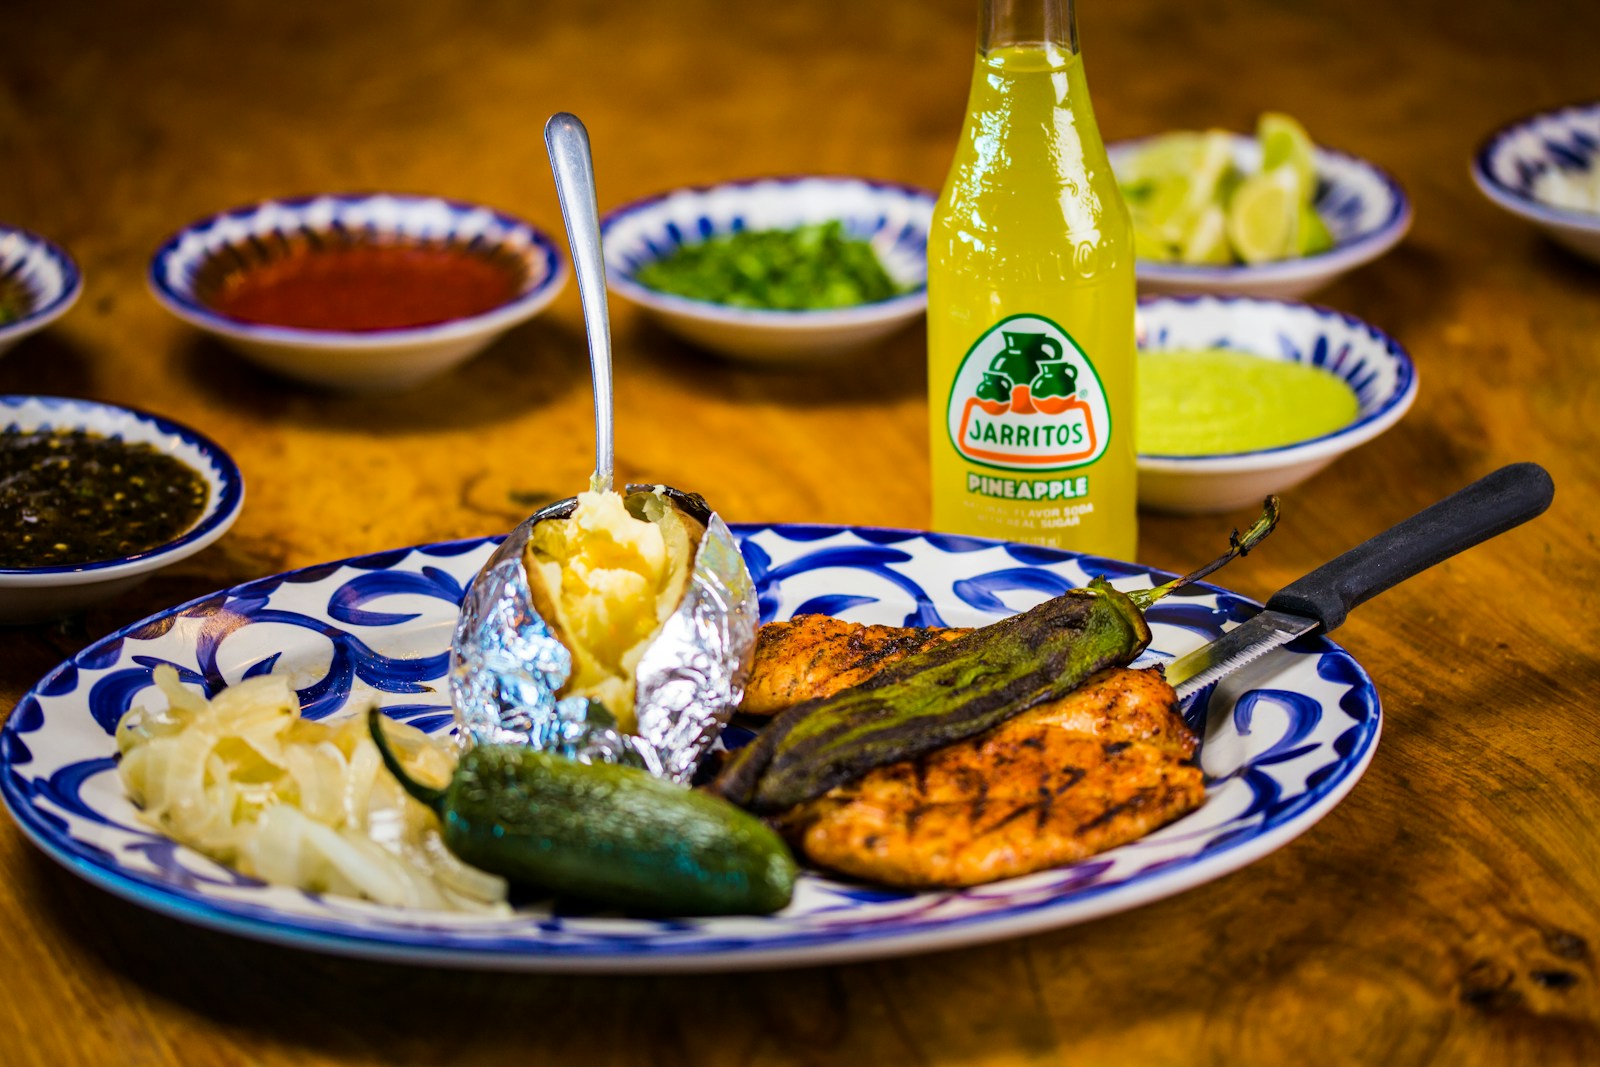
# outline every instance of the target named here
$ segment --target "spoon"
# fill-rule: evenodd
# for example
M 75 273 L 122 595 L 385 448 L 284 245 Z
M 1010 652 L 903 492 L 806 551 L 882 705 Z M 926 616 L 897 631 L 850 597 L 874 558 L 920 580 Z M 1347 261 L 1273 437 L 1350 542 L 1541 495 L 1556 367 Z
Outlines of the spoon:
M 587 129 L 575 115 L 563 112 L 554 114 L 546 123 L 545 138 L 579 288 L 591 363 L 595 430 L 595 466 L 590 489 L 606 493 L 614 489 L 614 416 L 610 328 L 593 161 Z M 535 526 L 548 519 L 565 518 L 577 508 L 575 496 L 546 505 L 518 525 L 494 552 L 478 578 L 496 569 L 503 561 L 520 558 Z M 701 496 L 663 485 L 626 487 L 656 491 L 703 524 L 710 522 L 712 511 Z
M 564 112 L 553 115 L 545 126 L 545 139 L 576 274 L 583 309 L 592 370 L 596 457 L 592 489 L 609 493 L 614 481 L 614 427 L 611 342 L 594 170 L 589 138 L 585 127 L 576 116 Z

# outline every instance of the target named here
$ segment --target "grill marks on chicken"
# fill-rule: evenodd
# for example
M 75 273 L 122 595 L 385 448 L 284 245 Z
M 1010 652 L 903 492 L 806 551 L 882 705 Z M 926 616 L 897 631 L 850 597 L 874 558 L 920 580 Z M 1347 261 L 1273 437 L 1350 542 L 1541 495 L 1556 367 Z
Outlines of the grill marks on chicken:
M 1175 695 L 1157 671 L 1123 669 L 1102 671 L 1065 699 L 1021 714 L 989 732 L 914 760 L 877 768 L 859 780 L 791 810 L 780 819 L 782 829 L 814 864 L 849 875 L 902 887 L 969 886 L 1012 877 L 1074 861 L 1137 838 L 1198 807 L 1204 800 L 1203 775 L 1193 760 L 1195 741 L 1175 709 Z
M 966 629 L 912 628 L 857 624 L 822 615 L 804 615 L 788 621 L 766 623 L 759 628 L 751 675 L 740 711 L 748 715 L 771 716 L 803 701 L 828 696 L 856 685 L 908 655 L 967 634 Z
M 1176 695 L 1158 671 L 1118 668 L 1099 672 L 1063 699 L 1024 712 L 983 734 L 912 760 L 875 768 L 860 779 L 783 813 L 778 822 L 791 841 L 816 866 L 884 884 L 912 888 L 976 885 L 1069 863 L 1138 838 L 1198 807 L 1204 800 L 1203 774 L 1192 758 L 1198 744 L 1178 713 Z M 771 715 L 789 705 L 860 683 L 890 663 L 963 632 L 858 625 L 817 615 L 762 627 L 744 712 Z

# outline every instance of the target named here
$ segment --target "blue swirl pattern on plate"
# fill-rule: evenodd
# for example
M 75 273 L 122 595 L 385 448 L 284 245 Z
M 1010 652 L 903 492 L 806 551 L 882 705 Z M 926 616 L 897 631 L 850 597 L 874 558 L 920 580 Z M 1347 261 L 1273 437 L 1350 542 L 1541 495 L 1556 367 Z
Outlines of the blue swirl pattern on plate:
M 1210 708 L 1202 760 L 1210 785 L 1202 808 L 1149 836 L 1077 864 L 968 890 L 912 893 L 804 874 L 790 909 L 772 917 L 652 920 L 526 908 L 507 918 L 409 911 L 264 885 L 226 869 L 142 826 L 115 773 L 112 727 L 124 710 L 151 696 L 149 674 L 158 663 L 172 663 L 188 682 L 207 691 L 267 670 L 287 671 L 309 713 L 338 716 L 352 696 L 375 696 L 388 713 L 430 730 L 449 729 L 447 650 L 462 588 L 495 547 L 493 538 L 421 546 L 273 576 L 194 601 L 99 641 L 54 670 L 23 698 L 0 733 L 0 795 L 28 836 L 48 854 L 93 883 L 145 906 L 201 925 L 319 951 L 420 963 L 518 970 L 659 971 L 718 970 L 872 958 L 991 940 L 1078 922 L 1163 897 L 1239 868 L 1301 833 L 1342 799 L 1372 759 L 1381 715 L 1372 682 L 1347 653 L 1324 639 L 1303 640 L 1203 696 Z M 747 526 L 734 528 L 757 580 L 763 619 L 824 607 L 863 622 L 975 625 L 993 620 L 1102 574 L 1129 588 L 1150 586 L 1170 576 L 1138 566 L 1042 548 L 910 532 L 823 526 Z M 1142 664 L 1179 655 L 1254 613 L 1258 605 L 1208 585 L 1162 602 L 1149 613 L 1155 638 Z

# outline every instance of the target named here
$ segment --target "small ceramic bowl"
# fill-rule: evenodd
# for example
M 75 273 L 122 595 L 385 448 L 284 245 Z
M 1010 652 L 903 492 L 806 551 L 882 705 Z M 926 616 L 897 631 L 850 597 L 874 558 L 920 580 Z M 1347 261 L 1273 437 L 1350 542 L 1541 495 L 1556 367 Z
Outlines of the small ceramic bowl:
M 81 272 L 68 254 L 53 242 L 21 229 L 0 224 L 0 305 L 12 306 L 17 312 L 17 318 L 0 325 L 0 354 L 22 338 L 43 328 L 69 310 L 80 296 L 83 285 Z
M 1139 260 L 1136 269 L 1140 291 L 1148 293 L 1195 294 L 1229 294 L 1278 299 L 1298 299 L 1330 284 L 1345 273 L 1384 254 L 1401 240 L 1411 225 L 1412 209 L 1405 192 L 1389 174 L 1364 159 L 1318 146 L 1312 152 L 1319 186 L 1312 204 L 1333 237 L 1334 247 L 1323 253 L 1257 265 L 1207 266 Z M 1233 135 L 1234 164 L 1247 174 L 1260 169 L 1261 151 L 1256 137 Z M 1147 142 L 1143 139 L 1117 142 L 1107 147 L 1114 169 L 1137 153 Z
M 1246 452 L 1197 456 L 1138 455 L 1138 494 L 1141 505 L 1157 510 L 1185 513 L 1221 512 L 1257 506 L 1266 494 L 1284 492 L 1315 474 L 1345 452 L 1377 436 L 1400 419 L 1411 406 L 1417 394 L 1417 375 L 1410 357 L 1390 336 L 1362 321 L 1339 312 L 1310 305 L 1257 299 L 1192 296 L 1142 299 L 1138 311 L 1139 351 L 1227 348 L 1269 359 L 1312 364 L 1335 374 L 1352 387 L 1360 405 L 1355 420 L 1334 432 L 1289 445 Z
M 609 287 L 653 314 L 665 327 L 692 342 L 733 358 L 762 362 L 789 362 L 842 355 L 890 334 L 922 314 L 926 308 L 926 246 L 936 195 L 913 187 L 845 177 L 790 177 L 728 182 L 709 187 L 681 189 L 624 206 L 605 215 L 601 228 Z M 738 308 L 666 294 L 638 282 L 638 269 L 685 244 L 741 230 L 787 229 L 833 220 L 841 220 L 848 235 L 871 242 L 891 279 L 908 290 L 887 300 L 840 309 L 795 311 Z
M 1470 170 L 1479 189 L 1495 204 L 1545 230 L 1553 239 L 1585 257 L 1600 262 L 1600 214 L 1558 207 L 1535 198 L 1534 189 L 1540 176 L 1551 169 L 1586 173 L 1600 166 L 1600 100 L 1540 113 L 1502 127 L 1485 141 L 1475 156 Z
M 40 396 L 0 395 L 0 431 L 81 430 L 129 442 L 144 442 L 188 465 L 203 477 L 211 491 L 204 512 L 188 530 L 164 544 L 124 557 L 79 565 L 0 569 L 0 623 L 11 624 L 40 621 L 66 615 L 131 588 L 158 570 L 198 552 L 222 536 L 239 516 L 244 496 L 242 477 L 232 459 L 215 443 L 186 426 L 140 411 L 87 400 Z
M 376 194 L 323 196 L 268 201 L 215 215 L 184 228 L 161 245 L 149 266 L 149 284 L 157 300 L 183 320 L 223 340 L 254 361 L 281 374 L 318 385 L 349 391 L 393 391 L 410 387 L 474 355 L 507 329 L 536 315 L 552 301 L 566 281 L 567 268 L 551 238 L 528 223 L 489 208 L 423 196 Z M 222 314 L 207 302 L 205 289 L 227 273 L 268 263 L 294 245 L 326 243 L 331 239 L 345 245 L 408 243 L 453 246 L 495 259 L 521 275 L 516 296 L 484 313 L 425 326 L 351 331 L 296 328 L 248 322 Z

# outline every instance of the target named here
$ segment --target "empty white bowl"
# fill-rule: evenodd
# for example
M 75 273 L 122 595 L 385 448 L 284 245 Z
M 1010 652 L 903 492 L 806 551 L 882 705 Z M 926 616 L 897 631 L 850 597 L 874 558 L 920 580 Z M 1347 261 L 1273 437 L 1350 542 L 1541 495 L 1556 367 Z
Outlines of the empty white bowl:
M 926 246 L 936 195 L 913 187 L 846 177 L 791 177 L 728 182 L 709 187 L 680 189 L 621 207 L 607 214 L 600 225 L 609 286 L 653 315 L 668 329 L 690 341 L 727 356 L 761 362 L 788 362 L 843 355 L 888 335 L 924 313 L 926 306 Z M 890 278 L 908 291 L 886 300 L 845 308 L 821 310 L 777 310 L 738 308 L 664 293 L 641 284 L 635 275 L 643 265 L 666 256 L 682 245 L 733 232 L 786 229 L 838 220 L 849 236 L 870 241 Z
M 489 208 L 430 197 L 389 194 L 335 195 L 268 201 L 212 216 L 177 232 L 156 251 L 149 270 L 149 284 L 158 301 L 183 320 L 227 342 L 248 358 L 276 372 L 318 385 L 349 391 L 397 391 L 414 385 L 473 356 L 503 332 L 543 310 L 559 292 L 567 277 L 566 264 L 549 237 L 528 223 Z M 196 287 L 212 264 L 260 266 L 295 240 L 328 241 L 330 236 L 343 242 L 451 244 L 516 262 L 523 271 L 517 296 L 483 313 L 425 326 L 351 331 L 295 328 L 242 321 L 220 313 L 203 300 Z
M 1244 452 L 1195 456 L 1138 455 L 1139 504 L 1157 510 L 1185 513 L 1221 512 L 1257 506 L 1265 495 L 1286 491 L 1318 472 L 1342 454 L 1382 433 L 1406 414 L 1417 394 L 1417 374 L 1409 356 L 1389 335 L 1350 315 L 1311 305 L 1261 299 L 1195 296 L 1141 299 L 1138 311 L 1139 351 L 1227 348 L 1263 358 L 1316 365 L 1342 378 L 1354 390 L 1360 407 L 1354 421 L 1331 433 L 1283 446 Z
M 1327 148 L 1312 148 L 1318 186 L 1313 206 L 1333 237 L 1334 247 L 1323 253 L 1255 265 L 1209 266 L 1138 260 L 1136 270 L 1140 290 L 1147 293 L 1196 294 L 1229 294 L 1278 299 L 1297 299 L 1325 287 L 1344 274 L 1384 254 L 1404 237 L 1412 221 L 1411 203 L 1397 181 L 1380 168 L 1357 157 Z M 1233 134 L 1234 165 L 1249 174 L 1260 169 L 1261 149 L 1256 137 Z M 1116 142 L 1107 147 L 1114 170 L 1147 145 L 1146 139 Z
M 69 310 L 80 296 L 83 285 L 81 273 L 73 260 L 63 249 L 44 238 L 20 228 L 0 225 L 0 284 L 18 296 L 23 307 L 17 319 L 0 325 L 0 354 L 22 338 L 43 328 Z
M 204 479 L 209 490 L 206 508 L 188 530 L 164 544 L 123 557 L 77 565 L 0 569 L 0 623 L 11 624 L 40 621 L 68 614 L 132 588 L 158 570 L 198 552 L 222 536 L 236 520 L 243 503 L 244 487 L 238 468 L 220 446 L 190 428 L 149 413 L 93 401 L 44 396 L 0 395 L 0 431 L 81 430 L 129 442 L 144 442 L 186 464 Z
M 1475 156 L 1470 171 L 1479 189 L 1497 205 L 1539 227 L 1559 243 L 1592 260 L 1600 262 L 1600 213 L 1557 207 L 1535 198 L 1534 188 L 1541 175 L 1550 170 L 1589 172 L 1600 165 L 1600 100 L 1539 113 L 1503 127 L 1488 137 Z

